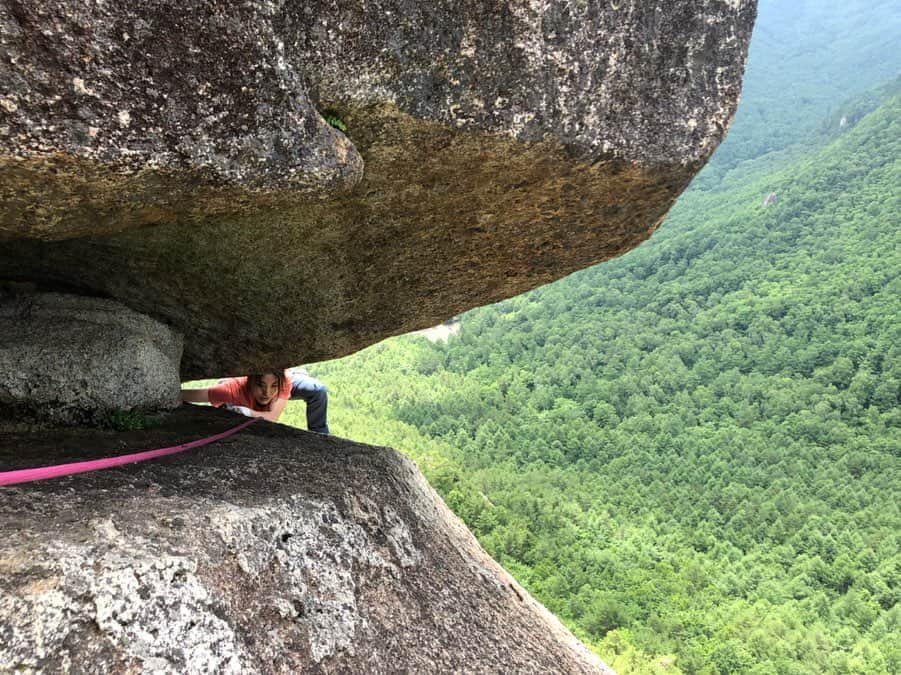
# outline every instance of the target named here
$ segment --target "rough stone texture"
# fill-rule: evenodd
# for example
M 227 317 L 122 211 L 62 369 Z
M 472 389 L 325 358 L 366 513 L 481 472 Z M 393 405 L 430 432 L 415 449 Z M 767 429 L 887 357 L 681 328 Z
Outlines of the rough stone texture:
M 201 673 L 394 672 L 611 672 L 491 559 L 422 478 L 416 466 L 396 452 L 260 422 L 228 440 L 173 458 L 90 474 L 0 489 L 0 662 L 0 671 Z M 171 444 L 216 431 L 239 420 L 222 411 L 186 407 L 171 416 L 168 427 L 153 433 L 109 436 L 83 431 L 52 439 L 59 456 L 49 457 L 25 434 L 0 437 L 0 464 L 19 466 L 34 460 L 23 449 L 47 461 L 72 461 L 76 453 L 61 448 L 102 448 L 105 442 L 130 450 L 141 443 Z
M 13 405 L 17 418 L 32 412 L 42 420 L 84 421 L 85 410 L 95 414 L 113 410 L 174 408 L 178 405 L 179 367 L 182 350 L 182 337 L 164 325 L 112 301 L 57 293 L 38 293 L 20 288 L 0 287 L 0 409 Z
M 668 3 L 512 0 L 494 3 L 375 1 L 363 3 L 145 0 L 131 3 L 0 0 L 0 240 L 0 276 L 114 299 L 180 329 L 186 339 L 182 376 L 197 377 L 328 358 L 351 352 L 387 336 L 433 325 L 465 309 L 513 295 L 626 251 L 647 238 L 723 136 L 736 104 L 756 4 L 751 0 L 674 0 Z M 327 126 L 319 113 L 334 110 L 348 126 L 347 136 Z

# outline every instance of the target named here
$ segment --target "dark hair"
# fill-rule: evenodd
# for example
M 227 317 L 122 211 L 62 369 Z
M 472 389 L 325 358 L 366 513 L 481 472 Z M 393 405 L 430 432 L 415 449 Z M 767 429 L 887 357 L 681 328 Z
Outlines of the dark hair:
M 283 369 L 272 369 L 268 370 L 264 370 L 248 373 L 246 384 L 248 390 L 254 386 L 262 384 L 262 378 L 266 375 L 272 375 L 276 376 L 278 392 L 280 393 L 284 387 L 287 375 Z

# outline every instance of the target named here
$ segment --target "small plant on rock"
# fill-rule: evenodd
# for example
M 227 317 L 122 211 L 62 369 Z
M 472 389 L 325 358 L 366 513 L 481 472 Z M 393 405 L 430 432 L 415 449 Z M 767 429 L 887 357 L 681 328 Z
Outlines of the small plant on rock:
M 139 431 L 147 429 L 151 424 L 151 419 L 147 417 L 143 411 L 136 409 L 125 410 L 121 409 L 111 410 L 106 419 L 108 426 L 117 431 Z
M 323 117 L 328 124 L 346 134 L 348 128 L 346 124 L 339 116 L 335 110 L 327 110 L 322 113 Z

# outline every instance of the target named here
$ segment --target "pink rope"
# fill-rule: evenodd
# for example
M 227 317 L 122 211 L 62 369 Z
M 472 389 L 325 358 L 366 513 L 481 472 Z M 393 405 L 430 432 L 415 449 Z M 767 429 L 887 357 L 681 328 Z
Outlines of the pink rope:
M 28 469 L 0 472 L 0 486 L 5 486 L 99 470 L 174 454 L 193 448 L 205 445 L 230 436 L 258 421 L 261 418 L 253 418 L 238 425 L 224 432 L 180 445 L 125 455 L 100 459 Z

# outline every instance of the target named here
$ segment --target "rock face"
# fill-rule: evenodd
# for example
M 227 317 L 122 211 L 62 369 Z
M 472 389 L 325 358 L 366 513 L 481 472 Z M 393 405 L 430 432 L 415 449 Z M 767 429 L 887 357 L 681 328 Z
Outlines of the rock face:
M 201 673 L 350 672 L 610 672 L 492 560 L 425 482 L 414 465 L 395 452 L 260 422 L 228 440 L 161 461 L 0 489 L 0 662 L 0 671 Z M 171 417 L 167 428 L 152 433 L 155 444 L 181 443 L 187 428 L 195 435 L 213 433 L 239 420 L 225 412 L 187 407 Z M 29 464 L 31 451 L 45 462 L 73 459 L 74 450 L 55 458 L 15 435 L 0 437 L 0 465 Z M 45 443 L 58 448 L 99 448 L 105 442 L 96 432 L 74 431 Z M 139 444 L 152 441 L 146 433 L 110 437 L 106 444 Z
M 723 136 L 736 104 L 756 3 L 743 0 L 674 0 L 668 3 L 510 0 L 490 3 L 376 1 L 359 4 L 284 1 L 150 0 L 114 4 L 90 0 L 0 1 L 0 277 L 110 298 L 172 326 L 186 336 L 183 377 L 209 376 L 344 355 L 390 335 L 431 326 L 465 309 L 508 297 L 627 251 L 648 237 Z M 346 135 L 326 124 L 322 114 L 336 115 L 346 126 Z
M 112 301 L 57 293 L 39 293 L 0 287 L 0 410 L 11 412 L 5 417 L 31 417 L 60 422 L 85 422 L 85 411 L 103 414 L 116 409 L 147 408 L 173 408 L 178 405 L 179 371 L 182 349 L 182 337 L 164 325 Z

